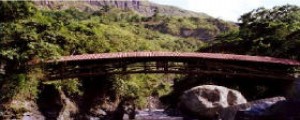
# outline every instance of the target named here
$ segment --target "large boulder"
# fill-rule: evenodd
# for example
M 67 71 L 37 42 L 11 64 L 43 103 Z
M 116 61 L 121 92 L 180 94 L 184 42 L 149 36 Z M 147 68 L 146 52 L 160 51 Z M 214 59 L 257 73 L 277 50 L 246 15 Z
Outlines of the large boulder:
M 9 120 L 13 119 L 22 120 L 44 120 L 45 118 L 40 111 L 39 112 L 38 105 L 32 100 L 13 100 L 9 102 L 1 105 L 0 108 L 0 120 Z
M 268 118 L 276 119 L 287 120 L 299 120 L 300 118 L 300 100 L 282 100 L 284 101 L 280 101 L 274 104 L 270 107 L 268 108 L 264 114 L 264 115 L 268 116 Z
M 37 100 L 37 104 L 39 108 L 39 111 L 44 115 L 46 120 L 50 120 L 55 119 L 63 120 L 68 119 L 66 120 L 73 119 L 78 112 L 78 108 L 76 104 L 69 99 L 64 93 L 62 90 L 58 89 L 53 85 L 43 85 L 41 88 L 42 93 L 41 91 Z
M 219 117 L 223 120 L 274 120 L 299 120 L 300 118 L 300 101 L 298 100 L 291 100 L 287 99 L 287 100 L 283 97 L 272 97 L 274 98 L 270 98 L 253 101 L 248 103 L 234 106 L 226 108 L 221 111 L 221 116 Z
M 75 115 L 79 112 L 78 108 L 75 102 L 71 101 L 71 99 L 70 99 L 65 95 L 63 91 L 59 90 L 61 91 L 59 91 L 61 100 L 59 101 L 61 101 L 63 106 L 61 110 L 57 119 L 59 120 L 63 120 L 74 119 Z
M 240 104 L 247 103 L 247 101 L 240 92 L 222 86 L 210 85 L 201 85 L 203 86 L 198 86 L 190 89 L 184 92 L 180 99 L 179 103 L 179 107 L 183 113 L 187 113 L 198 117 L 211 118 L 217 116 L 220 109 L 228 107 L 228 106 Z
M 286 98 L 284 97 L 271 97 L 273 98 L 269 98 L 252 101 L 244 104 L 241 104 L 232 106 L 222 109 L 219 111 L 220 115 L 219 117 L 223 120 L 246 120 L 261 116 L 268 115 L 269 115 L 271 106 L 272 106 L 278 103 L 286 100 Z

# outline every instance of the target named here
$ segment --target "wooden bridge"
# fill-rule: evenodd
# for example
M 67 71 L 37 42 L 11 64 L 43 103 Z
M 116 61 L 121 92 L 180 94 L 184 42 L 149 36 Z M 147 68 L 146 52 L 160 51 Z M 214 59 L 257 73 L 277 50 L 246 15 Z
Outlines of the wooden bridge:
M 275 79 L 293 80 L 294 68 L 300 68 L 300 62 L 295 60 L 268 57 L 258 56 L 238 55 L 230 54 L 208 53 L 190 53 L 168 52 L 121 52 L 119 53 L 111 53 L 89 54 L 69 56 L 65 56 L 57 60 L 48 61 L 45 67 L 46 74 L 50 80 L 81 77 L 87 77 L 111 74 L 122 74 L 145 73 L 164 73 L 187 74 L 221 75 L 232 76 L 236 76 Z

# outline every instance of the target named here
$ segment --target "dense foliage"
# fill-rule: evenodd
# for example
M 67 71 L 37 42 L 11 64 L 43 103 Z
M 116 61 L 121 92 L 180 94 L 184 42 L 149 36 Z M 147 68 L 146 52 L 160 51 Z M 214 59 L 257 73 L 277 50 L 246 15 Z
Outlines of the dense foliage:
M 300 9 L 298 6 L 288 5 L 282 6 L 277 6 L 271 9 L 259 8 L 241 16 L 240 21 L 240 26 L 239 30 L 229 32 L 219 36 L 210 46 L 201 50 L 205 51 L 218 52 L 233 53 L 242 54 L 259 55 L 279 57 L 285 58 L 298 59 L 300 58 L 300 41 L 299 37 L 300 25 Z
M 55 10 L 37 10 L 31 2 L 17 1 L 0 1 L 0 14 L 0 102 L 15 99 L 36 99 L 38 92 L 38 86 L 41 80 L 46 79 L 43 74 L 43 70 L 39 63 L 52 59 L 56 59 L 61 56 L 83 54 L 111 52 L 138 51 L 175 51 L 190 52 L 198 50 L 203 50 L 217 52 L 257 55 L 263 55 L 299 59 L 300 43 L 299 35 L 300 31 L 300 11 L 298 7 L 289 5 L 276 7 L 269 9 L 260 8 L 243 15 L 240 19 L 241 23 L 238 31 L 235 25 L 217 19 L 209 18 L 185 17 L 161 16 L 158 11 L 152 16 L 142 16 L 130 10 L 123 10 L 106 6 L 99 8 L 99 10 L 90 12 L 84 12 L 73 8 L 59 11 Z M 145 107 L 147 96 L 154 94 L 161 96 L 170 92 L 170 86 L 169 82 L 174 76 L 167 77 L 164 75 L 128 75 L 126 76 L 109 76 L 107 84 L 119 96 L 125 96 L 138 97 L 138 107 Z M 57 88 L 66 91 L 66 94 L 70 96 L 84 94 L 82 90 L 83 84 L 79 79 L 51 82 L 47 84 L 55 84 Z M 207 44 L 200 40 L 210 40 L 218 34 L 225 31 L 229 31 L 220 35 L 207 47 L 203 49 Z
M 94 12 L 83 12 L 74 8 L 59 11 L 51 10 L 37 10 L 31 2 L 24 2 L 2 1 L 0 4 L 1 11 L 6 11 L 0 13 L 2 19 L 0 24 L 0 58 L 1 62 L 0 73 L 0 87 L 1 101 L 9 101 L 13 99 L 37 99 L 39 80 L 48 79 L 43 77 L 42 68 L 33 64 L 41 63 L 50 59 L 56 59 L 61 56 L 91 53 L 116 52 L 125 51 L 194 51 L 206 44 L 196 38 L 187 36 L 184 38 L 170 34 L 165 34 L 158 30 L 149 29 L 149 25 L 164 24 L 163 22 L 168 21 L 168 26 L 174 26 L 177 28 L 167 28 L 171 31 L 176 31 L 182 26 L 186 27 L 195 26 L 199 24 L 192 19 L 186 20 L 182 18 L 173 18 L 178 21 L 171 22 L 172 17 L 165 17 L 158 14 L 148 17 L 142 16 L 130 10 L 123 10 L 105 6 Z M 120 90 L 120 95 L 127 96 L 139 96 L 140 106 L 144 106 L 145 102 L 145 97 L 149 95 L 153 92 L 159 93 L 161 95 L 168 92 L 169 88 L 166 82 L 160 83 L 164 76 L 141 75 L 138 76 L 133 75 L 119 78 L 115 77 L 109 80 L 118 82 L 111 82 L 115 86 L 119 86 L 114 90 Z M 65 80 L 71 82 L 58 82 L 50 83 L 56 85 L 58 89 L 66 90 L 69 95 L 77 94 L 81 95 L 83 91 L 80 91 L 81 83 L 77 80 Z M 130 91 L 130 92 L 121 93 L 121 91 Z M 150 85 L 156 85 L 156 88 Z M 141 89 L 146 87 L 149 89 Z M 182 19 L 183 21 L 177 20 L 178 19 Z

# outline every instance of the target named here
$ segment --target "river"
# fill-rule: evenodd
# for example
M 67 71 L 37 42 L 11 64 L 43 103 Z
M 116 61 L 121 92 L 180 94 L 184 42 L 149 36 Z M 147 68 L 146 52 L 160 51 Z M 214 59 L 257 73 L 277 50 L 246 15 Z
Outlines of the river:
M 143 109 L 145 110 L 139 110 L 136 115 L 136 119 L 139 120 L 183 120 L 183 117 L 171 116 L 167 116 L 169 115 L 165 114 L 163 109 L 153 109 L 151 112 L 147 109 Z M 128 120 L 128 116 L 126 114 L 124 117 L 124 120 Z

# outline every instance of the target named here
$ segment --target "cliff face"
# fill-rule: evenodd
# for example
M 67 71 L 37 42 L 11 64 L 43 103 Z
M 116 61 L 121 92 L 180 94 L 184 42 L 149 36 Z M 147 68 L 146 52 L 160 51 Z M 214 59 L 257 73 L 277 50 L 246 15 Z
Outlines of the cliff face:
M 194 12 L 186 10 L 181 9 L 176 7 L 163 5 L 156 4 L 148 1 L 138 0 L 128 0 L 124 1 L 116 0 L 97 0 L 77 1 L 51 1 L 46 0 L 42 1 L 34 1 L 34 2 L 38 7 L 43 8 L 56 9 L 60 10 L 69 8 L 73 7 L 78 8 L 82 10 L 89 11 L 94 11 L 104 6 L 110 6 L 119 8 L 124 9 L 130 9 L 139 13 L 146 16 L 150 16 L 154 14 L 155 10 L 158 10 L 162 15 L 173 16 L 182 16 L 191 17 L 189 16 L 198 17 L 209 17 L 207 14 Z

